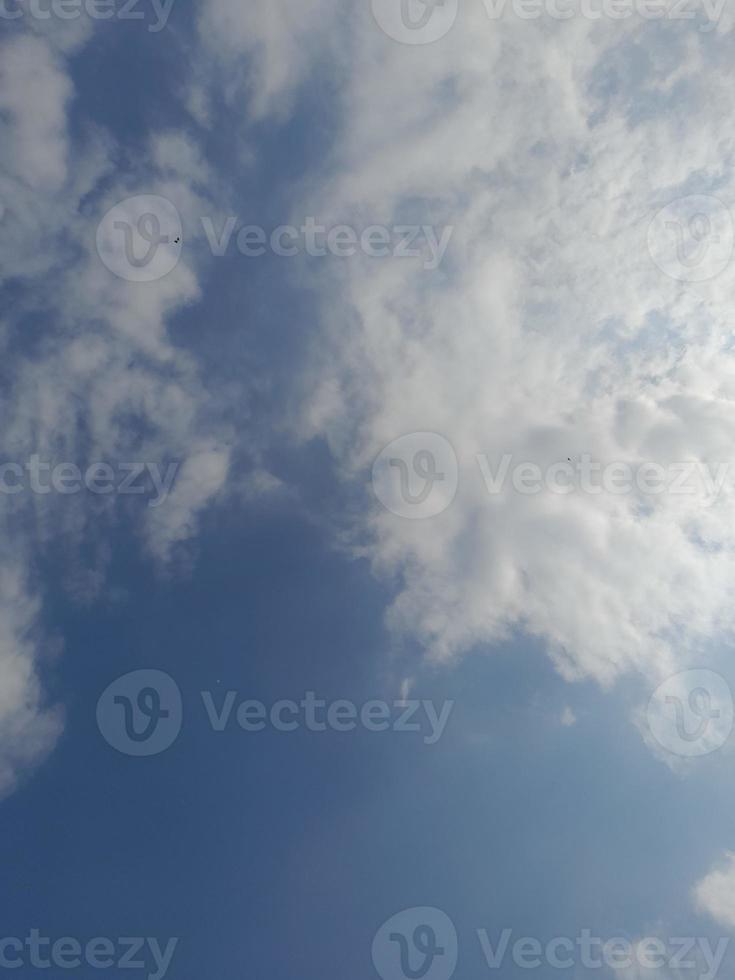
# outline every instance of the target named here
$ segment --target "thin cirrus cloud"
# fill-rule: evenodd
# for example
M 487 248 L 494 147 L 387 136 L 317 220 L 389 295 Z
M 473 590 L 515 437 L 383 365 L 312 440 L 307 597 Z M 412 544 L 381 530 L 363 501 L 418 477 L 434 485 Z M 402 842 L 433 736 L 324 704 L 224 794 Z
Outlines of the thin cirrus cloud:
M 95 228 L 107 208 L 143 187 L 171 198 L 184 218 L 213 208 L 202 196 L 202 186 L 217 187 L 184 133 L 154 134 L 135 172 L 117 172 L 113 163 L 118 149 L 111 134 L 91 127 L 71 129 L 70 113 L 75 97 L 68 61 L 93 35 L 87 23 L 53 33 L 45 23 L 31 23 L 7 33 L 0 47 L 0 227 L 0 282 L 16 296 L 0 324 L 6 382 L 2 398 L 2 442 L 6 456 L 22 464 L 33 456 L 71 462 L 130 459 L 179 464 L 179 477 L 164 508 L 139 508 L 134 518 L 143 549 L 161 566 L 175 560 L 197 532 L 199 513 L 221 495 L 227 478 L 231 439 L 230 427 L 211 406 L 211 397 L 194 361 L 169 339 L 168 319 L 201 296 L 197 265 L 183 260 L 169 276 L 143 290 L 110 274 L 95 253 Z M 62 506 L 55 494 L 1 495 L 0 516 L 4 542 L 0 557 L 4 612 L 0 652 L 0 795 L 12 791 L 21 773 L 48 754 L 62 728 L 62 714 L 45 703 L 38 665 L 49 643 L 39 627 L 43 592 L 31 570 L 35 555 L 54 541 L 64 540 L 68 562 L 67 588 L 88 601 L 103 587 L 109 554 L 105 541 L 117 521 L 132 511 L 114 497 L 65 497 Z M 25 342 L 28 317 L 44 326 L 31 347 Z M 84 563 L 74 557 L 86 545 Z

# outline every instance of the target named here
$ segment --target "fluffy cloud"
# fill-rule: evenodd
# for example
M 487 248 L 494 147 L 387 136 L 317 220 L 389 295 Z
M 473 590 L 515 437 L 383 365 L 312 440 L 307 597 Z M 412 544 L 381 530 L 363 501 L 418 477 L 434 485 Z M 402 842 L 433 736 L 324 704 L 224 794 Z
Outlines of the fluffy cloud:
M 695 904 L 698 910 L 710 916 L 721 926 L 728 929 L 735 928 L 735 854 L 728 853 L 722 866 L 712 871 L 695 886 L 694 893 Z
M 478 470 L 477 456 L 484 453 L 495 469 L 504 453 L 544 467 L 588 454 L 603 463 L 729 462 L 735 429 L 730 303 L 735 265 L 702 283 L 681 283 L 664 272 L 649 255 L 648 228 L 661 207 L 691 194 L 733 199 L 733 142 L 725 122 L 734 107 L 724 33 L 703 33 L 687 22 L 521 21 L 510 16 L 490 24 L 480 4 L 467 8 L 452 34 L 431 46 L 411 48 L 391 42 L 365 20 L 353 49 L 354 67 L 343 95 L 342 128 L 327 169 L 300 202 L 304 212 L 358 225 L 412 221 L 454 227 L 453 242 L 439 271 L 427 272 L 418 261 L 384 262 L 359 258 L 331 266 L 322 283 L 324 323 L 297 426 L 305 438 L 326 437 L 346 480 L 367 484 L 371 463 L 385 445 L 408 432 L 438 432 L 452 444 L 460 463 L 460 487 L 452 507 L 429 521 L 406 521 L 371 503 L 354 535 L 357 549 L 370 553 L 376 573 L 400 584 L 388 618 L 396 633 L 415 637 L 440 661 L 522 629 L 545 640 L 559 669 L 570 679 L 590 676 L 606 684 L 631 670 L 657 681 L 733 626 L 730 598 L 734 576 L 732 484 L 717 495 L 518 494 L 511 486 L 491 497 Z
M 509 486 L 490 496 L 477 466 L 480 454 L 495 468 L 505 454 L 543 467 L 589 455 L 602 464 L 693 463 L 711 470 L 729 463 L 735 430 L 735 377 L 728 323 L 735 265 L 717 266 L 700 282 L 684 282 L 666 273 L 671 227 L 654 216 L 671 203 L 702 194 L 726 202 L 733 197 L 733 141 L 726 123 L 733 107 L 728 43 L 734 17 L 722 9 L 717 20 L 574 18 L 522 20 L 509 9 L 494 21 L 483 2 L 462 5 L 454 30 L 432 45 L 409 47 L 381 33 L 367 3 L 346 13 L 337 4 L 314 0 L 298 17 L 211 0 L 199 21 L 203 38 L 222 40 L 210 53 L 220 70 L 246 51 L 243 69 L 254 115 L 292 105 L 295 90 L 325 71 L 341 85 L 334 139 L 321 172 L 304 181 L 292 221 L 315 214 L 324 225 L 421 224 L 454 228 L 451 246 L 440 269 L 429 272 L 420 261 L 333 260 L 317 281 L 323 318 L 293 429 L 305 440 L 326 439 L 346 483 L 367 488 L 371 464 L 383 447 L 409 432 L 437 432 L 450 442 L 459 460 L 460 487 L 452 507 L 430 521 L 405 521 L 384 510 L 366 492 L 364 516 L 345 518 L 356 553 L 370 555 L 376 575 L 398 585 L 387 619 L 396 634 L 419 639 L 431 658 L 445 662 L 473 647 L 493 644 L 518 628 L 543 639 L 563 675 L 612 683 L 624 672 L 641 672 L 653 685 L 733 629 L 733 476 L 720 491 L 687 495 L 604 492 L 523 496 Z M 682 234 L 699 235 L 685 202 L 672 213 Z M 727 233 L 727 206 L 713 203 Z
M 230 455 L 229 450 L 221 445 L 190 447 L 183 467 L 178 476 L 174 490 L 165 507 L 157 509 L 148 515 L 148 522 L 155 551 L 167 557 L 177 544 L 192 537 L 196 530 L 195 515 L 221 491 L 227 479 Z
M 3 167 L 21 175 L 33 189 L 58 190 L 64 183 L 67 173 L 66 107 L 71 94 L 71 83 L 48 45 L 36 37 L 28 35 L 3 43 L 0 61 L 0 107 L 9 117 L 1 143 Z

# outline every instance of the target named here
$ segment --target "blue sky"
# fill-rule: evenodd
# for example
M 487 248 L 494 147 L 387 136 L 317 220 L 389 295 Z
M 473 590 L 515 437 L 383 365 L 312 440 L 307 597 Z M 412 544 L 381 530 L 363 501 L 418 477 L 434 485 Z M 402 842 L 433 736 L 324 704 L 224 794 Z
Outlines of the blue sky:
M 26 939 L 33 932 L 83 948 L 96 937 L 115 948 L 116 976 L 123 937 L 141 937 L 140 979 L 156 976 L 153 951 L 176 939 L 163 976 L 473 980 L 483 976 L 687 980 L 729 976 L 735 957 L 725 942 L 735 925 L 732 765 L 733 377 L 730 331 L 733 264 L 732 11 L 719 5 L 659 3 L 657 20 L 641 0 L 573 2 L 506 3 L 404 0 L 367 0 L 349 11 L 335 1 L 177 1 L 158 31 L 154 5 L 140 1 L 141 20 L 124 17 L 120 0 L 111 19 L 38 17 L 36 5 L 5 5 L 0 16 L 0 342 L 2 346 L 0 614 L 0 975 L 52 974 L 32 961 Z M 586 934 L 625 943 L 632 963 L 584 962 L 578 940 Z M 355 722 L 312 731 L 301 703 L 311 693 Z M 150 719 L 171 744 L 135 756 L 124 710 L 140 736 Z M 264 730 L 248 732 L 236 716 L 241 701 L 259 702 Z M 479 932 L 496 948 L 504 929 L 512 936 L 499 969 L 486 962 Z M 229 694 L 235 707 L 223 731 L 214 731 L 205 703 L 221 708 Z M 538 946 L 539 964 L 529 969 L 511 947 L 524 936 Z M 665 952 L 657 969 L 641 968 L 641 943 L 655 940 Z M 567 967 L 549 961 L 551 940 L 571 943 Z M 101 968 L 86 962 L 55 972 L 94 978 Z M 364 705 L 375 703 L 385 731 L 364 723 Z M 324 229 L 317 249 L 308 244 L 307 224 Z M 265 254 L 249 256 L 243 226 Z M 695 951 L 674 960 L 681 936 Z M 399 730 L 407 708 L 419 729 Z M 294 725 L 273 722 L 277 703 Z

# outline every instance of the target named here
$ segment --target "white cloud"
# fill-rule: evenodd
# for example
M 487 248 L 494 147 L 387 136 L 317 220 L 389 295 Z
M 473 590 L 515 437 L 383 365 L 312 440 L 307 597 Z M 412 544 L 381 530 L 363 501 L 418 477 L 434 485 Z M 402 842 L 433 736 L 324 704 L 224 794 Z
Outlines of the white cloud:
M 401 220 L 455 226 L 452 245 L 439 272 L 425 273 L 418 262 L 357 259 L 330 267 L 322 282 L 323 323 L 298 427 L 305 439 L 325 435 L 346 479 L 367 485 L 371 463 L 384 446 L 407 432 L 432 431 L 447 437 L 460 459 L 460 489 L 453 506 L 431 521 L 403 521 L 371 502 L 358 531 L 359 548 L 368 548 L 376 574 L 402 582 L 387 619 L 396 633 L 419 638 L 432 658 L 448 660 L 476 645 L 491 645 L 518 627 L 545 640 L 558 669 L 569 679 L 591 676 L 606 685 L 630 670 L 657 681 L 686 662 L 709 638 L 732 630 L 734 497 L 727 489 L 706 509 L 700 497 L 591 494 L 522 496 L 512 490 L 490 498 L 477 469 L 476 456 L 509 454 L 547 466 L 587 452 L 600 461 L 729 461 L 735 432 L 735 364 L 729 347 L 734 264 L 711 282 L 687 285 L 665 276 L 647 253 L 650 220 L 667 202 L 695 192 L 733 199 L 732 146 L 724 122 L 735 107 L 725 45 L 720 38 L 671 24 L 489 21 L 479 5 L 468 8 L 452 35 L 426 49 L 395 45 L 365 24 L 353 49 L 354 69 L 345 88 L 340 135 L 324 179 L 300 202 L 302 212 L 363 225 Z
M 296 7 L 287 0 L 272 0 L 268 3 L 243 4 L 237 0 L 209 0 L 203 7 L 200 20 L 200 35 L 211 59 L 225 71 L 217 76 L 217 87 L 234 106 L 238 104 L 242 89 L 247 90 L 249 110 L 253 118 L 261 118 L 271 113 L 286 113 L 297 89 L 311 73 L 317 70 L 320 60 L 336 58 L 340 49 L 334 33 L 346 14 L 334 0 L 304 0 Z M 243 53 L 250 59 L 244 62 Z
M 29 590 L 19 561 L 5 554 L 0 562 L 0 693 L 0 797 L 15 789 L 19 772 L 42 760 L 52 747 L 62 728 L 61 716 L 57 710 L 47 708 L 43 703 L 38 674 L 39 641 L 36 624 L 38 601 Z
M 568 705 L 563 710 L 560 718 L 560 722 L 563 727 L 571 727 L 575 725 L 577 721 L 577 717 L 573 711 Z
M 71 95 L 71 83 L 48 44 L 32 35 L 22 35 L 5 41 L 0 47 L 0 110 L 6 114 L 7 122 L 0 122 L 0 165 L 35 190 L 57 191 L 66 180 L 68 144 L 66 129 L 66 108 Z
M 711 34 L 694 21 L 520 19 L 510 14 L 491 22 L 481 2 L 464 4 L 449 35 L 427 47 L 398 45 L 379 31 L 367 3 L 349 11 L 329 0 L 313 0 L 296 16 L 276 4 L 264 10 L 210 0 L 199 21 L 211 76 L 226 72 L 231 95 L 249 88 L 252 114 L 286 110 L 300 87 L 324 71 L 339 82 L 341 98 L 322 174 L 309 174 L 290 221 L 315 214 L 323 225 L 420 223 L 455 229 L 443 266 L 429 274 L 418 261 L 382 261 L 360 257 L 327 265 L 319 280 L 322 320 L 294 427 L 303 440 L 325 437 L 346 482 L 368 487 L 371 463 L 386 445 L 409 432 L 436 432 L 451 442 L 460 460 L 460 488 L 453 506 L 429 522 L 402 521 L 366 495 L 364 516 L 345 518 L 357 554 L 371 556 L 376 575 L 400 585 L 387 617 L 395 635 L 418 639 L 432 659 L 448 661 L 473 647 L 492 645 L 519 628 L 544 640 L 558 669 L 570 680 L 592 677 L 607 686 L 627 671 L 644 674 L 650 686 L 702 655 L 708 640 L 731 633 L 735 499 L 729 487 L 716 497 L 522 494 L 511 491 L 489 498 L 476 467 L 477 454 L 550 464 L 586 453 L 606 462 L 729 462 L 735 429 L 735 365 L 729 340 L 735 263 L 705 283 L 683 283 L 667 276 L 648 253 L 648 226 L 664 205 L 695 193 L 733 200 L 733 146 L 726 123 L 735 107 L 727 36 L 734 21 L 727 9 Z M 244 53 L 241 78 L 232 73 L 233 62 Z
M 203 125 L 212 121 L 211 89 L 224 98 L 236 123 L 244 90 L 250 119 L 287 113 L 302 85 L 327 72 L 340 93 L 334 145 L 325 148 L 325 168 L 302 185 L 296 219 L 312 213 L 323 223 L 453 225 L 452 247 L 435 273 L 410 260 L 327 260 L 321 280 L 322 320 L 293 427 L 302 439 L 326 438 L 345 482 L 366 486 L 372 462 L 384 446 L 408 432 L 435 431 L 450 441 L 460 460 L 460 489 L 452 506 L 430 522 L 401 521 L 366 496 L 364 513 L 348 529 L 359 553 L 370 555 L 376 575 L 401 583 L 387 618 L 396 634 L 419 639 L 431 657 L 445 661 L 521 629 L 544 639 L 559 670 L 570 679 L 590 676 L 607 685 L 628 670 L 658 679 L 687 661 L 693 648 L 732 628 L 734 496 L 726 490 L 706 509 L 697 498 L 486 494 L 475 456 L 507 453 L 545 465 L 587 452 L 603 461 L 728 461 L 735 434 L 735 363 L 729 350 L 733 264 L 713 280 L 692 286 L 667 277 L 646 252 L 649 221 L 670 200 L 697 193 L 733 200 L 733 145 L 727 125 L 734 108 L 727 18 L 708 36 L 689 23 L 488 20 L 481 2 L 464 5 L 454 31 L 429 48 L 400 46 L 379 32 L 366 3 L 352 11 L 332 0 L 246 5 L 229 0 L 208 0 L 198 21 L 202 48 L 193 60 L 189 107 Z M 0 183 L 3 275 L 34 285 L 26 310 L 54 317 L 56 327 L 30 359 L 18 354 L 2 409 L 4 443 L 18 456 L 41 450 L 66 455 L 136 453 L 155 460 L 181 459 L 182 473 L 168 504 L 139 522 L 150 549 L 164 561 L 195 533 L 201 511 L 225 491 L 233 438 L 195 363 L 170 337 L 170 316 L 200 298 L 202 286 L 194 233 L 199 215 L 220 213 L 227 195 L 188 134 L 160 133 L 128 173 L 114 173 L 114 142 L 103 134 L 71 138 L 66 119 L 74 95 L 63 55 L 84 41 L 86 27 L 59 42 L 28 34 L 2 44 Z M 112 277 L 94 254 L 94 225 L 111 205 L 140 189 L 173 201 L 193 244 L 171 274 L 145 288 Z M 42 543 L 59 531 L 50 502 L 38 498 L 27 504 Z M 62 531 L 82 537 L 94 520 L 90 509 L 70 507 Z M 20 324 L 10 316 L 2 325 L 2 342 L 9 351 Z M 20 647 L 32 678 L 37 656 Z M 15 502 L 2 520 L 19 517 Z
M 694 888 L 694 900 L 697 910 L 707 914 L 721 926 L 730 929 L 735 928 L 735 854 L 727 853 L 721 867 L 712 871 L 701 880 Z
M 196 531 L 195 515 L 221 491 L 227 478 L 230 458 L 229 449 L 221 446 L 203 446 L 191 448 L 176 482 L 174 490 L 164 505 L 151 511 L 148 516 L 151 541 L 155 551 L 164 557 L 169 557 L 175 545 L 192 537 Z
M 197 216 L 215 211 L 206 194 L 220 191 L 194 143 L 185 134 L 164 132 L 153 136 L 147 153 L 137 155 L 133 168 L 114 171 L 112 160 L 119 157 L 111 137 L 99 131 L 85 137 L 70 134 L 68 115 L 74 92 L 64 55 L 85 41 L 86 28 L 55 42 L 40 35 L 23 33 L 3 42 L 0 52 L 0 285 L 12 282 L 27 287 L 0 322 L 0 341 L 5 381 L 0 402 L 0 439 L 4 458 L 23 464 L 33 455 L 83 466 L 91 462 L 180 463 L 182 477 L 169 502 L 154 510 L 138 498 L 76 496 L 64 498 L 62 507 L 56 494 L 0 495 L 0 531 L 15 546 L 12 562 L 0 555 L 0 583 L 3 596 L 0 642 L 0 794 L 11 790 L 21 772 L 49 752 L 61 728 L 60 717 L 45 707 L 42 691 L 44 641 L 37 627 L 43 592 L 27 575 L 31 562 L 50 542 L 61 543 L 69 565 L 65 585 L 72 596 L 89 601 L 102 588 L 110 555 L 109 530 L 125 514 L 156 561 L 165 562 L 196 533 L 198 515 L 218 495 L 227 473 L 227 451 L 220 448 L 229 437 L 192 356 L 183 352 L 168 334 L 171 315 L 200 297 L 199 259 L 195 240 L 171 274 L 156 282 L 139 284 L 115 277 L 95 254 L 95 227 L 109 206 L 141 190 L 166 195 L 178 209 L 185 226 L 193 230 Z M 28 314 L 44 325 L 32 347 L 22 342 Z

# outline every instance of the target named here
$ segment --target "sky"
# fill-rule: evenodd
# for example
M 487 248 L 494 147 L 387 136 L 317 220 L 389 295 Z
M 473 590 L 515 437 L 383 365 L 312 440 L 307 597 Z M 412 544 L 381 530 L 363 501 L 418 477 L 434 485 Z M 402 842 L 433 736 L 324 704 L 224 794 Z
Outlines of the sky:
M 735 375 L 730 323 L 735 269 L 735 102 L 731 58 L 735 13 L 718 0 L 241 0 L 0 0 L 0 977 L 216 978 L 434 980 L 525 977 L 615 980 L 727 980 L 735 967 L 735 915 L 733 587 L 735 583 Z

